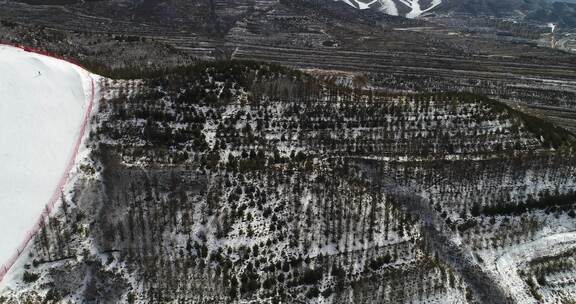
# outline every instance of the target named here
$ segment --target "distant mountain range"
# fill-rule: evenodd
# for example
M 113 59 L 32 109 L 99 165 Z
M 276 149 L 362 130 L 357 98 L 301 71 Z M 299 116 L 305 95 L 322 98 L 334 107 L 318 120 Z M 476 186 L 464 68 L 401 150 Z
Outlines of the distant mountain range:
M 463 14 L 475 16 L 494 16 L 498 17 L 507 16 L 524 16 L 529 20 L 545 22 L 555 22 L 569 26 L 576 26 L 576 1 L 572 0 L 560 1 L 526 0 L 335 0 L 343 2 L 352 7 L 362 10 L 370 9 L 396 16 L 403 16 L 409 18 L 415 18 L 437 14 Z
M 384 13 L 389 15 L 415 18 L 438 15 L 448 15 L 453 14 L 475 16 L 510 17 L 544 23 L 553 22 L 563 26 L 576 27 L 576 0 L 422 0 L 301 0 L 324 7 L 339 5 L 344 9 L 347 7 Z M 202 27 L 212 24 L 214 20 L 218 19 L 218 27 L 227 27 L 239 20 L 245 15 L 254 10 L 259 10 L 284 1 L 280 0 L 233 0 L 229 1 L 213 0 L 193 0 L 189 1 L 177 0 L 90 0 L 86 1 L 74 0 L 11 0 L 34 5 L 61 5 L 82 7 L 91 14 L 99 15 L 113 18 L 123 18 L 169 22 L 183 21 L 197 23 Z

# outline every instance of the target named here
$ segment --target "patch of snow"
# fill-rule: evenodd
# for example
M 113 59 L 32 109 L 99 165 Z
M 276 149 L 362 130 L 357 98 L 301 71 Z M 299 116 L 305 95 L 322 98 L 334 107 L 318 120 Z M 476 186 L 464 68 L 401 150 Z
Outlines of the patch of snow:
M 0 240 L 0 263 L 7 262 L 26 238 L 30 237 L 31 230 L 36 224 L 48 201 L 55 193 L 59 194 L 59 184 L 62 180 L 70 160 L 75 155 L 74 150 L 92 95 L 92 78 L 85 70 L 65 61 L 25 51 L 15 47 L 0 45 L 0 119 L 0 229 L 2 233 Z
M 404 17 L 411 18 L 416 18 L 420 17 L 424 14 L 431 11 L 442 3 L 442 0 L 432 0 L 429 6 L 425 8 L 423 7 L 419 0 L 374 0 L 370 1 L 354 0 L 340 0 L 354 8 L 362 10 L 378 7 L 379 10 L 387 14 L 392 15 L 398 16 L 399 12 L 397 4 L 401 4 L 409 8 L 411 10 Z
M 367 3 L 364 2 L 359 0 L 342 0 L 342 1 L 355 8 L 362 10 L 369 9 L 371 5 L 379 1 L 377 0 L 373 0 Z
M 398 8 L 394 2 L 395 1 L 389 0 L 379 0 L 379 2 L 381 6 L 379 10 L 389 15 L 398 16 L 399 14 Z
M 405 5 L 412 10 L 405 16 L 408 18 L 417 18 L 421 16 L 425 13 L 430 11 L 442 3 L 442 1 L 440 0 L 433 0 L 430 6 L 430 7 L 424 9 L 421 7 L 420 0 L 399 0 L 399 2 Z
M 576 247 L 576 232 L 565 232 L 563 233 L 558 233 L 543 237 L 533 241 L 515 246 L 498 255 L 494 255 L 488 252 L 483 253 L 482 256 L 487 265 L 498 277 L 503 288 L 508 291 L 516 303 L 538 303 L 536 299 L 530 295 L 527 285 L 520 276 L 518 272 L 519 266 L 537 258 L 557 255 Z

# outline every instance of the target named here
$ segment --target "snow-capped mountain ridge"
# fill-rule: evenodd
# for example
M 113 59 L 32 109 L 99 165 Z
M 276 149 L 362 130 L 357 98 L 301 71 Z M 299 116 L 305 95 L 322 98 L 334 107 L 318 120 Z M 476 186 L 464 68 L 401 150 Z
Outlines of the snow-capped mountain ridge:
M 340 0 L 357 9 L 363 10 L 368 9 L 375 9 L 390 15 L 399 16 L 404 16 L 408 18 L 417 18 L 433 10 L 442 4 L 442 0 L 433 0 L 429 1 L 415 0 Z

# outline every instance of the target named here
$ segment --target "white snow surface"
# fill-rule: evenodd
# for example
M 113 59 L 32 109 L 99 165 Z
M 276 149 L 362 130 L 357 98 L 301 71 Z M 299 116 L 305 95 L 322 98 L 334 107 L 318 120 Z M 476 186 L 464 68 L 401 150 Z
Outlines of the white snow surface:
M 428 7 L 422 7 L 420 0 L 335 0 L 337 1 L 341 1 L 357 9 L 363 10 L 378 7 L 380 11 L 390 15 L 398 16 L 399 14 L 398 6 L 406 7 L 411 10 L 404 17 L 411 18 L 416 18 L 420 17 L 424 14 L 431 11 L 442 3 L 442 0 L 432 0 Z
M 92 79 L 89 73 L 79 67 L 65 61 L 25 51 L 16 47 L 0 45 L 0 232 L 0 265 L 6 263 L 15 253 L 19 245 L 25 240 L 52 196 L 58 190 L 58 186 L 74 153 L 74 146 L 80 135 L 81 126 L 92 96 Z
M 500 283 L 510 292 L 516 303 L 539 303 L 530 295 L 526 285 L 518 273 L 518 265 L 535 259 L 540 257 L 557 255 L 568 250 L 576 247 L 576 232 L 567 232 L 565 233 L 555 234 L 524 244 L 516 246 L 510 250 L 497 257 L 495 261 L 496 271 L 501 279 Z

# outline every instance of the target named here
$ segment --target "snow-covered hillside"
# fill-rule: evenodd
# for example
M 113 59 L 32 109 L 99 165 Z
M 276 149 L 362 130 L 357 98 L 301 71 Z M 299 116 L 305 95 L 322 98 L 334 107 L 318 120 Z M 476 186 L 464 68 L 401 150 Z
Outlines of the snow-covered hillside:
M 94 90 L 92 76 L 83 69 L 65 61 L 25 51 L 15 47 L 0 45 L 0 232 L 0 265 L 8 266 L 17 250 L 35 229 L 40 215 L 46 210 L 46 205 L 57 200 L 60 194 L 60 188 L 66 181 L 67 172 L 73 163 L 93 99 Z
M 399 15 L 409 18 L 417 18 L 431 11 L 442 4 L 442 0 L 338 0 L 344 2 L 353 7 L 359 9 L 376 9 L 390 15 L 400 16 Z

